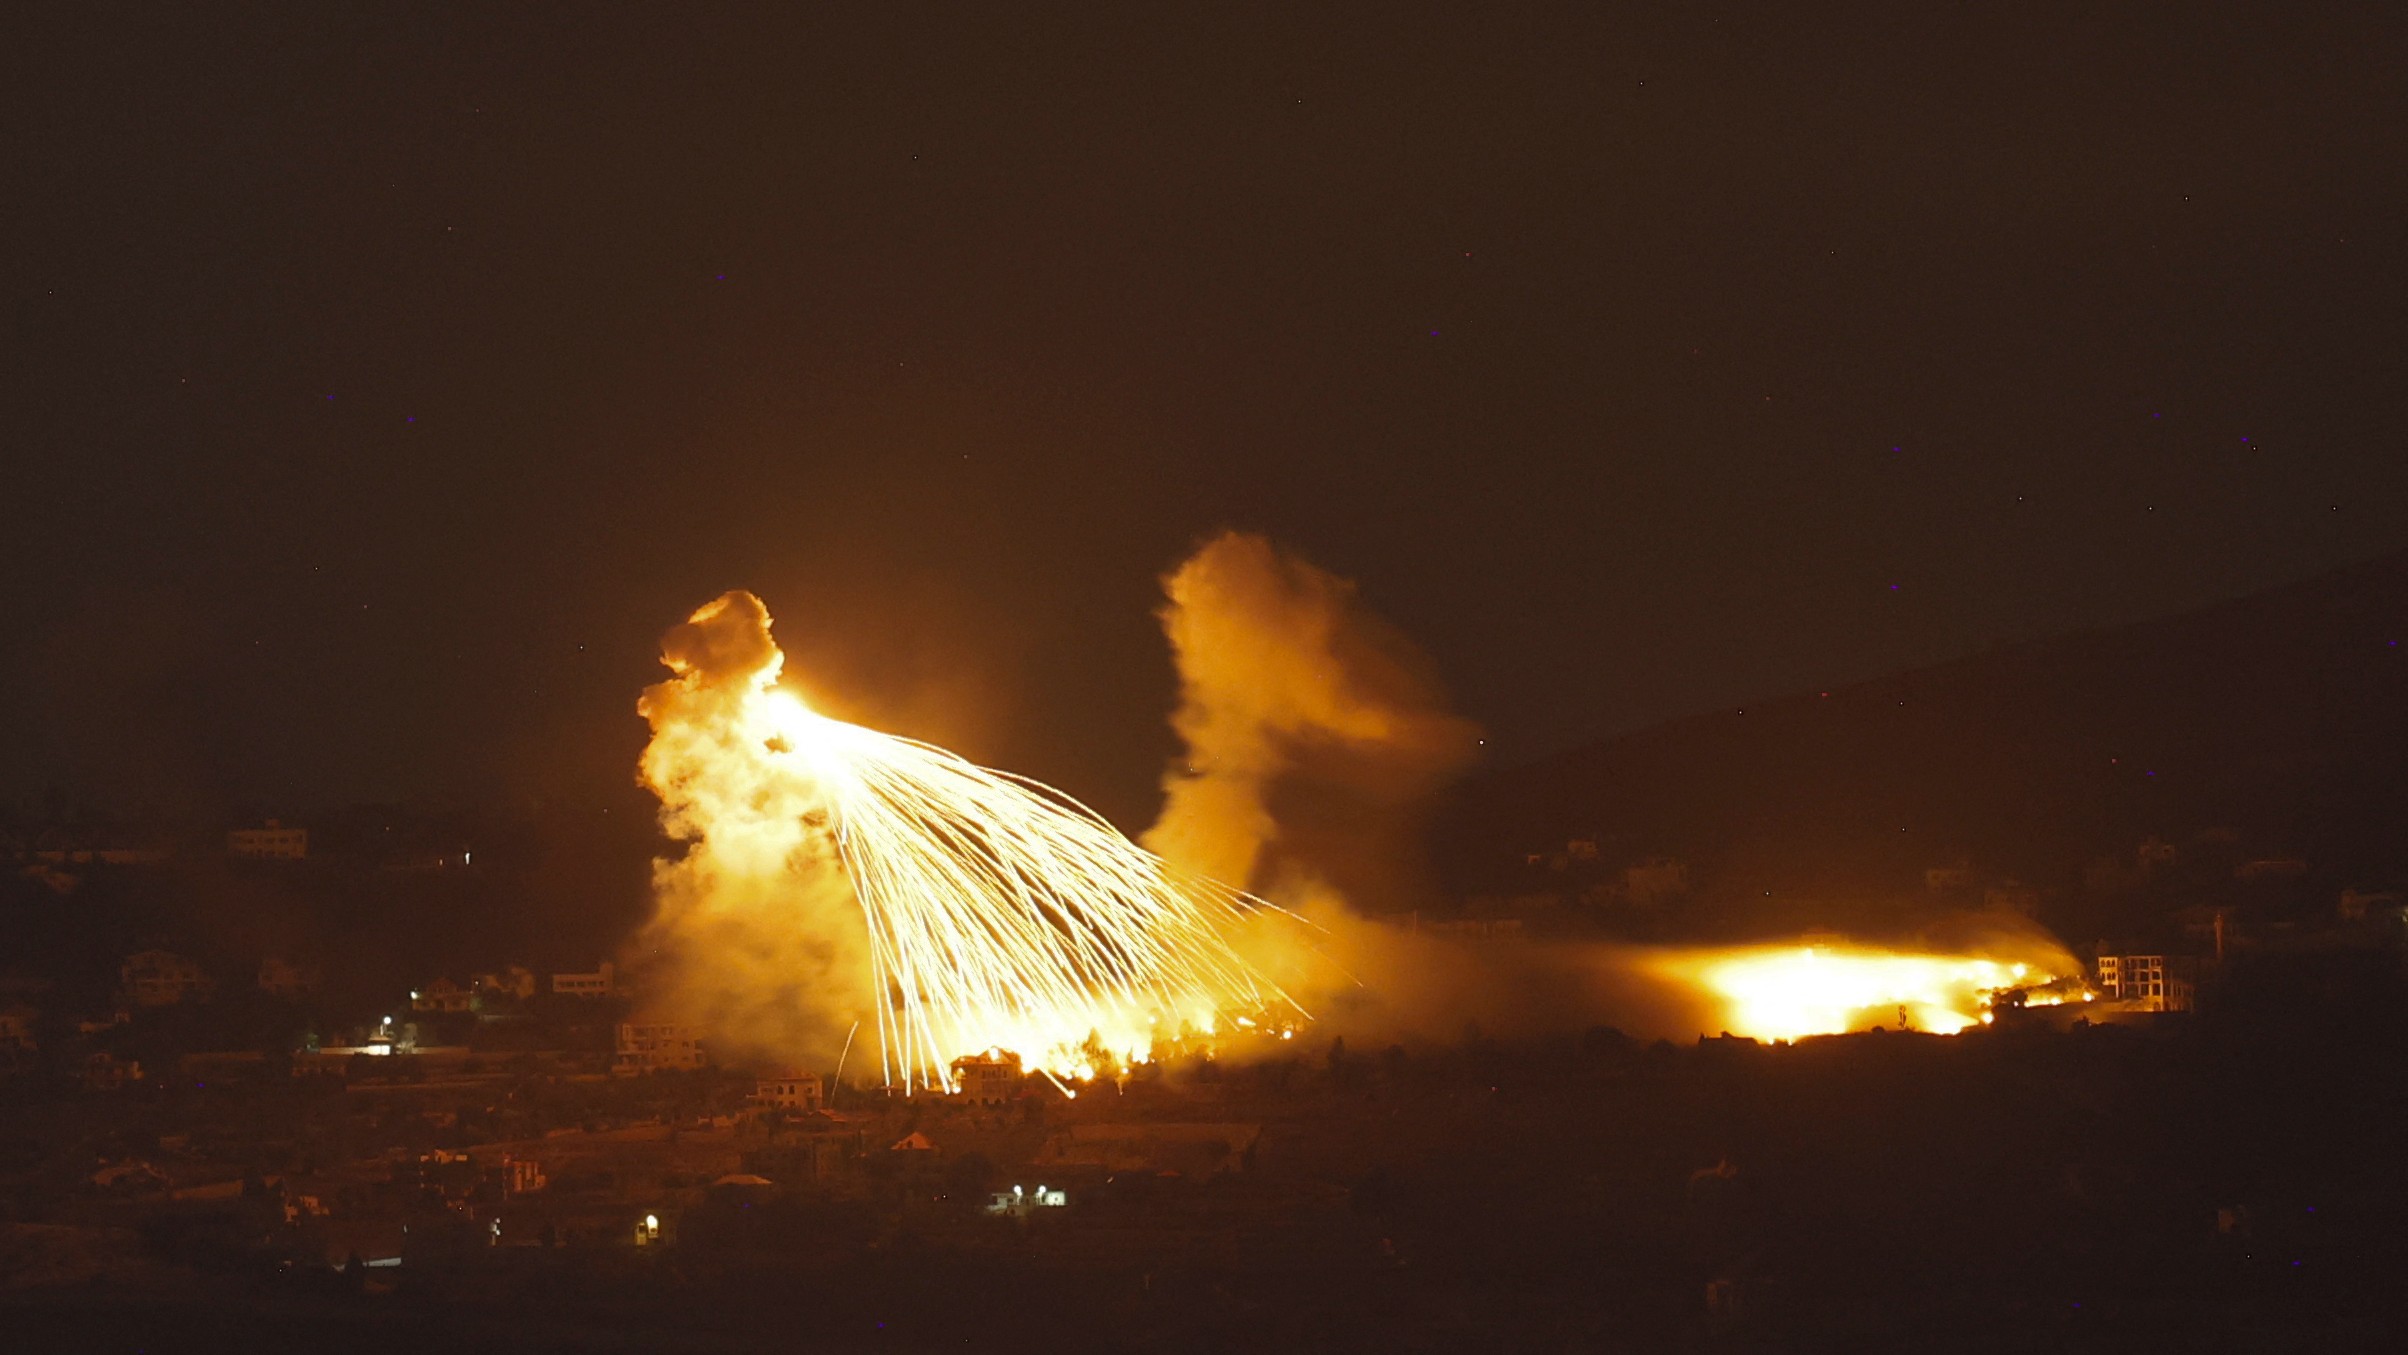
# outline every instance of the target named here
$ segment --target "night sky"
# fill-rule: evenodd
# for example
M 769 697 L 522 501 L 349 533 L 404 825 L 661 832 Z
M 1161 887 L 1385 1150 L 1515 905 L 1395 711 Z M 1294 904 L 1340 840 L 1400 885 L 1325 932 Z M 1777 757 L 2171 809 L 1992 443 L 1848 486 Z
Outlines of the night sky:
M 394 796 L 612 803 L 628 795 L 659 632 L 731 586 L 763 596 L 806 683 L 835 707 L 1061 783 L 1128 824 L 1151 816 L 1174 679 L 1152 612 L 1158 576 L 1219 527 L 1255 528 L 1344 575 L 1427 648 L 1503 763 L 1722 704 L 1871 676 L 2009 641 L 2182 610 L 2408 545 L 2408 19 L 2391 6 L 2110 5 L 1690 6 L 1530 10 L 1208 6 L 795 15 L 806 6 L 414 7 L 59 6 L 0 28 L 0 253 L 9 346 L 0 370 L 0 797 L 275 811 Z

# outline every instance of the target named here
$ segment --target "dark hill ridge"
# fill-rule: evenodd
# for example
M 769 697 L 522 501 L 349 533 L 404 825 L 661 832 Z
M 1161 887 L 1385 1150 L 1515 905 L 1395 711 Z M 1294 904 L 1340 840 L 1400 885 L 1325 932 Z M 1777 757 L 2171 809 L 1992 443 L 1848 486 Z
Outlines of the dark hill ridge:
M 2145 835 L 2181 840 L 2224 828 L 2245 852 L 2298 854 L 2339 883 L 2393 883 L 2408 868 L 2408 552 L 2181 616 L 2019 645 L 1875 681 L 1691 717 L 1469 782 L 1442 820 L 1436 845 L 1452 886 L 1467 892 L 1513 887 L 1526 853 L 1560 850 L 1574 836 L 1599 839 L 1603 867 L 1662 853 L 1687 860 L 1710 892 L 1820 892 L 1905 888 L 1926 867 L 1965 859 L 1989 876 L 2012 874 L 2055 888 L 2079 879 L 2085 861 L 2131 852 Z

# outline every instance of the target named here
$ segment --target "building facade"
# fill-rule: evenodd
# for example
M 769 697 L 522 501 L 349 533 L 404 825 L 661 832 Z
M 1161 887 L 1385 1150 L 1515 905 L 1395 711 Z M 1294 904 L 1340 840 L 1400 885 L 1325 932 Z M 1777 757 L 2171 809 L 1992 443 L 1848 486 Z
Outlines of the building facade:
M 276 957 L 262 959 L 257 971 L 256 984 L 261 991 L 280 997 L 300 997 L 312 992 L 318 987 L 319 977 L 316 970 Z
M 789 1069 L 758 1079 L 752 1099 L 761 1106 L 800 1113 L 819 1110 L 823 1103 L 823 1084 L 817 1073 Z
M 231 830 L 227 835 L 227 852 L 229 856 L 247 859 L 280 860 L 304 860 L 308 854 L 308 833 L 306 829 L 284 826 L 276 819 L 268 819 L 262 827 Z
M 39 1013 L 31 1005 L 13 1004 L 6 1007 L 0 1007 L 0 1063 L 5 1063 L 16 1057 L 34 1053 L 38 1048 L 35 1031 L 35 1026 Z
M 628 1076 L 665 1071 L 689 1071 L 705 1067 L 704 1047 L 695 1028 L 677 1025 L 621 1023 L 618 1027 L 612 1069 L 613 1075 Z
M 977 1103 L 1002 1103 L 1020 1095 L 1024 1080 L 1022 1063 L 1017 1053 L 990 1051 L 984 1055 L 966 1057 L 955 1061 L 951 1067 L 958 1096 Z
M 2104 1000 L 2123 1003 L 2136 1010 L 2155 1012 L 2176 1012 L 2193 1010 L 2194 987 L 2186 957 L 2152 954 L 2100 955 L 2096 959 L 2095 985 Z
M 469 1012 L 473 1009 L 475 996 L 471 989 L 448 978 L 439 977 L 423 988 L 410 993 L 412 1010 L 417 1012 L 453 1014 Z
M 551 989 L 554 995 L 587 998 L 606 998 L 616 994 L 613 963 L 604 960 L 593 973 L 555 973 L 551 975 Z
M 165 950 L 151 949 L 131 955 L 120 965 L 121 991 L 126 1001 L 136 1006 L 153 1007 L 173 1005 L 206 997 L 210 990 L 210 981 L 195 961 Z

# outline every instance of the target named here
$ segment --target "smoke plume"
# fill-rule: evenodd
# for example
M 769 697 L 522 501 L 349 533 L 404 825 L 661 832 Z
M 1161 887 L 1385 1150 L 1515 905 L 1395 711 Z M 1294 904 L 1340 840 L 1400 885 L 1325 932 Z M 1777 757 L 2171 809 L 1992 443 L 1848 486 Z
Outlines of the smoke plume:
M 833 1066 L 855 1020 L 872 1011 L 866 934 L 854 893 L 837 863 L 818 789 L 758 739 L 740 716 L 746 700 L 776 684 L 783 664 L 763 604 L 749 592 L 732 591 L 705 606 L 663 638 L 663 660 L 673 676 L 645 690 L 637 708 L 654 732 L 640 763 L 640 780 L 660 797 L 662 828 L 686 850 L 653 866 L 658 913 L 643 939 L 657 1016 L 702 1026 L 723 1053 Z
M 1306 922 L 1266 918 L 1242 943 L 1248 958 L 1330 1026 L 1362 1033 L 1443 1032 L 1489 1006 L 1500 990 L 1456 952 L 1395 924 L 1429 898 L 1420 834 L 1431 798 L 1476 755 L 1478 727 L 1450 712 L 1429 661 L 1407 638 L 1361 603 L 1354 584 L 1277 548 L 1262 536 L 1231 531 L 1211 539 L 1164 581 L 1167 603 L 1159 612 L 1180 674 L 1180 703 L 1172 719 L 1186 753 L 1165 775 L 1165 807 L 1144 843 L 1178 866 L 1255 891 Z
M 1427 661 L 1400 632 L 1365 608 L 1351 583 L 1280 550 L 1260 536 L 1231 532 L 1209 541 L 1164 581 L 1168 601 L 1160 612 L 1181 676 L 1181 702 L 1172 720 L 1187 753 L 1165 776 L 1166 806 L 1145 843 L 1177 865 L 1256 891 L 1294 916 L 1257 919 L 1240 945 L 1249 961 L 1314 1013 L 1321 1031 L 1355 1037 L 1454 1040 L 1470 1025 L 1493 1033 L 1559 1031 L 1606 1021 L 1645 1033 L 1693 1035 L 1741 1025 L 1740 1016 L 1802 995 L 1717 992 L 1709 976 L 1755 974 L 1726 966 L 1762 951 L 1795 956 L 1802 946 L 1675 950 L 1603 942 L 1425 932 L 1417 910 L 1431 902 L 1419 835 L 1432 796 L 1469 763 L 1477 743 L 1475 726 L 1449 712 Z M 1961 962 L 1974 955 L 2028 963 L 2035 976 L 2080 972 L 2052 941 L 1994 919 L 1935 921 L 1936 954 L 1829 940 L 1836 958 L 1813 967 L 1809 979 L 1869 977 L 1863 999 L 1815 990 L 1803 998 L 1845 1006 L 1865 1024 L 1898 1019 L 1892 974 L 1990 972 Z M 1944 1020 L 1939 1007 L 1925 1002 L 1925 1021 Z
M 1354 584 L 1278 549 L 1260 535 L 1226 532 L 1208 542 L 1163 582 L 1168 599 L 1160 614 L 1180 674 L 1182 695 L 1172 723 L 1186 745 L 1186 756 L 1165 775 L 1165 809 L 1143 841 L 1174 864 L 1240 887 L 1290 891 L 1311 884 L 1336 890 L 1360 907 L 1383 912 L 1411 906 L 1423 886 L 1417 832 L 1431 794 L 1468 764 L 1477 747 L 1477 726 L 1450 713 L 1428 661 L 1400 632 L 1360 604 Z

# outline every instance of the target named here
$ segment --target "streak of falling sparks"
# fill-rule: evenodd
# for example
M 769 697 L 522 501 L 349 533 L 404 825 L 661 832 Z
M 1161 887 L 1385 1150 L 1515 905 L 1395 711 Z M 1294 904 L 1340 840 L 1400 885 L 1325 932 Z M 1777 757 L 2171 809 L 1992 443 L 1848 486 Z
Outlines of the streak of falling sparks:
M 739 592 L 697 611 L 689 626 L 715 625 L 730 606 L 748 610 L 764 655 L 725 701 L 695 702 L 713 728 L 676 741 L 659 766 L 648 752 L 645 775 L 667 802 L 677 794 L 676 832 L 707 845 L 717 830 L 758 833 L 761 802 L 800 808 L 779 835 L 825 835 L 858 903 L 866 931 L 883 1072 L 889 1085 L 953 1089 L 952 1062 L 990 1049 L 1010 1051 L 1050 1079 L 1093 1075 L 1098 1051 L 1129 1064 L 1150 1058 L 1159 1039 L 1210 1037 L 1222 1023 L 1243 1016 L 1302 1017 L 1297 1005 L 1232 951 L 1223 929 L 1270 906 L 1238 890 L 1174 869 L 1072 797 L 1031 779 L 978 766 L 942 748 L 827 717 L 777 683 L 784 657 L 767 640 L 768 616 L 757 600 Z M 716 775 L 747 792 L 730 798 L 695 794 Z M 704 681 L 673 653 L 674 682 Z

